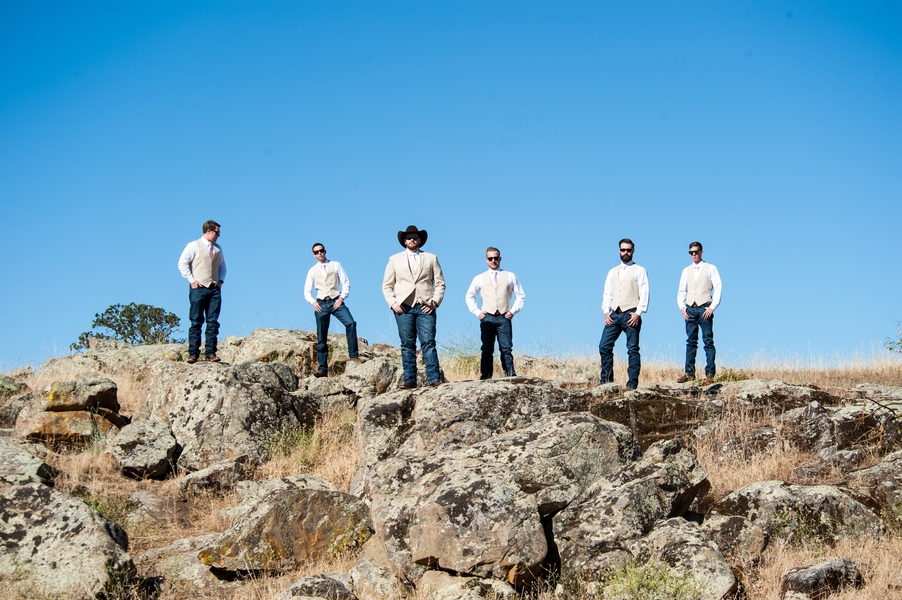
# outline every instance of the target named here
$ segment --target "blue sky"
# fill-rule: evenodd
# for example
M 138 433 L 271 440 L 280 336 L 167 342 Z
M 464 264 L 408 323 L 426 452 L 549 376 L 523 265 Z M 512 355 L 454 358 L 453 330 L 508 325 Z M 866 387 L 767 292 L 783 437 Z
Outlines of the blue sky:
M 97 313 L 114 303 L 145 302 L 177 313 L 187 329 L 187 286 L 175 267 L 179 254 L 208 218 L 219 221 L 229 274 L 223 293 L 222 334 L 246 335 L 258 327 L 313 329 L 313 313 L 301 294 L 312 242 L 321 241 L 352 278 L 350 307 L 366 340 L 397 344 L 397 330 L 379 289 L 388 255 L 401 250 L 395 233 L 412 223 L 430 232 L 426 249 L 439 255 L 449 286 L 438 320 L 438 339 L 478 336 L 478 325 L 463 301 L 470 279 L 484 268 L 484 247 L 500 247 L 504 267 L 518 274 L 527 293 L 526 307 L 515 321 L 515 353 L 595 353 L 603 325 L 600 307 L 604 276 L 618 262 L 617 241 L 624 236 L 636 241 L 636 261 L 648 269 L 652 301 L 641 332 L 645 356 L 680 357 L 685 336 L 675 297 L 689 242 L 698 238 L 724 278 L 724 301 L 715 318 L 715 340 L 725 363 L 759 352 L 846 355 L 881 344 L 902 317 L 898 235 L 902 200 L 902 2 L 760 2 L 5 2 L 0 5 L 0 279 L 0 371 L 64 354 Z

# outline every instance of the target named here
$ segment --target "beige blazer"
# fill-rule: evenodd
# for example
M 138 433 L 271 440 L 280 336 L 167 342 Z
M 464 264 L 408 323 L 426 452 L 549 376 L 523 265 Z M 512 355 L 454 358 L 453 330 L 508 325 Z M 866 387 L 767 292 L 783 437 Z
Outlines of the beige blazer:
M 445 284 L 441 267 L 437 258 L 434 254 L 420 251 L 420 265 L 419 274 L 415 276 L 410 269 L 407 256 L 408 252 L 405 250 L 397 254 L 390 256 L 384 275 L 383 286 L 383 293 L 389 308 L 393 304 L 406 304 L 413 307 L 416 303 L 427 304 L 433 303 L 437 307 L 442 301 L 445 288 Z

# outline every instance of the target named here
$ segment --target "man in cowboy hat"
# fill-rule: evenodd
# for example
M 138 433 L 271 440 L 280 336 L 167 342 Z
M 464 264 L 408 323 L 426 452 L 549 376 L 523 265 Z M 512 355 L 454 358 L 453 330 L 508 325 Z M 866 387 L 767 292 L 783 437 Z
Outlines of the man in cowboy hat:
M 416 358 L 416 341 L 419 336 L 429 386 L 436 387 L 442 383 L 435 342 L 436 322 L 436 310 L 443 299 L 445 283 L 440 265 L 436 255 L 420 251 L 427 239 L 427 232 L 411 224 L 406 230 L 398 232 L 398 240 L 405 250 L 390 257 L 384 274 L 383 291 L 386 302 L 395 314 L 401 345 L 404 380 L 400 388 L 408 389 L 417 387 Z

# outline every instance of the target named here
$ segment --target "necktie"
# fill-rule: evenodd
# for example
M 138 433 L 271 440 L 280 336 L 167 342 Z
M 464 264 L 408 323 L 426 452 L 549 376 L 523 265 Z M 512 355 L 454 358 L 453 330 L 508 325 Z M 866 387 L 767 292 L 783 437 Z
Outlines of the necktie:
M 209 252 L 211 259 L 214 257 L 214 247 L 212 243 L 209 246 Z

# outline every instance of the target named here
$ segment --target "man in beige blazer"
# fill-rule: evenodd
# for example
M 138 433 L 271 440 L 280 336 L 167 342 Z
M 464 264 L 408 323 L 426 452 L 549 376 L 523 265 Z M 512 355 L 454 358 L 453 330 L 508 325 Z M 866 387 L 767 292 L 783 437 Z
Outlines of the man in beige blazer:
M 436 255 L 421 250 L 427 239 L 427 232 L 411 224 L 406 230 L 398 232 L 398 240 L 405 250 L 390 257 L 384 274 L 383 293 L 387 303 L 395 315 L 401 344 L 404 379 L 401 389 L 417 388 L 416 353 L 416 342 L 418 337 L 424 360 L 428 384 L 434 388 L 442 384 L 435 342 L 436 324 L 436 310 L 442 301 L 446 284 Z

